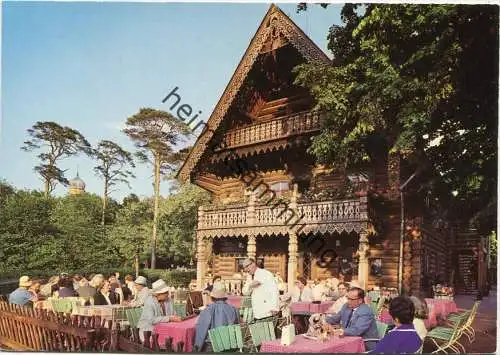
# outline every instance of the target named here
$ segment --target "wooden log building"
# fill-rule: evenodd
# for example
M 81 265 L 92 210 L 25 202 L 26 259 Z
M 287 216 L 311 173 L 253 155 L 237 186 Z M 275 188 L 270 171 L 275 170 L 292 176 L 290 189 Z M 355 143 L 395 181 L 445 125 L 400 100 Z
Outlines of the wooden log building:
M 305 62 L 331 66 L 331 60 L 276 5 L 271 5 L 201 134 L 179 172 L 181 180 L 191 182 L 209 191 L 213 198 L 212 205 L 199 208 L 197 232 L 197 286 L 202 288 L 209 272 L 229 279 L 239 271 L 239 261 L 248 256 L 263 262 L 265 269 L 280 273 L 290 286 L 299 274 L 313 279 L 335 275 L 350 261 L 354 266 L 352 276 L 367 288 L 377 285 L 398 288 L 401 222 L 400 186 L 413 171 L 399 155 L 390 153 L 383 144 L 373 145 L 371 162 L 358 172 L 317 164 L 313 156 L 307 152 L 312 137 L 320 132 L 324 114 L 313 110 L 314 100 L 308 90 L 294 84 L 293 67 Z M 411 207 L 405 214 L 402 279 L 404 289 L 417 294 L 422 287 L 424 279 L 439 275 L 445 279 L 449 277 L 450 251 L 447 247 L 449 236 L 445 227 L 439 228 L 421 212 L 413 201 L 405 204 Z M 371 272 L 371 264 L 376 260 L 381 267 L 380 272 Z

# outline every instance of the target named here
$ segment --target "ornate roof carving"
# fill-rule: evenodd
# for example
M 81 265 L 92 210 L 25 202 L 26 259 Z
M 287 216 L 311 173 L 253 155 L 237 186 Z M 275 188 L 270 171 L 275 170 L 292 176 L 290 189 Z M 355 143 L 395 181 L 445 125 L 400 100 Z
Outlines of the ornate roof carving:
M 332 62 L 293 21 L 276 6 L 273 3 L 265 16 L 238 66 L 209 119 L 205 130 L 198 138 L 192 150 L 177 175 L 184 181 L 190 180 L 190 174 L 202 156 L 209 142 L 225 116 L 232 102 L 241 88 L 246 77 L 254 64 L 255 61 L 269 37 L 275 38 L 277 33 L 283 35 L 299 52 L 308 62 L 318 63 L 328 65 Z

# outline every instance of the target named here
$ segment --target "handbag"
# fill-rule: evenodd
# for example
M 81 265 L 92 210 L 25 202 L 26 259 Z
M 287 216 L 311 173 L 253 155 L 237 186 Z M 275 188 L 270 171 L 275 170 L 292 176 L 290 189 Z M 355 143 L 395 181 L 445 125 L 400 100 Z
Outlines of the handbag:
M 282 327 L 281 333 L 282 331 L 281 340 L 281 345 L 286 346 L 290 345 L 294 342 L 295 338 L 295 328 L 294 324 L 289 324 L 287 325 Z

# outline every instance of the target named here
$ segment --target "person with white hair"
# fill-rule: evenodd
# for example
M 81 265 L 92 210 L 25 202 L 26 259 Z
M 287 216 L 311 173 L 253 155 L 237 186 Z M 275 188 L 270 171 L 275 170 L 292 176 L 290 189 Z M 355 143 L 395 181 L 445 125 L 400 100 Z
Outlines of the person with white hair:
M 134 298 L 130 303 L 131 306 L 135 306 L 135 307 L 144 305 L 145 299 L 151 294 L 151 290 L 147 287 L 147 279 L 143 276 L 138 276 L 135 281 L 134 284 L 135 290 L 136 288 L 136 293 Z
M 253 281 L 248 285 L 248 289 L 251 294 L 253 313 L 256 320 L 261 320 L 275 316 L 279 313 L 279 289 L 272 273 L 267 270 L 258 267 L 253 259 L 247 258 L 242 263 L 243 271 L 248 273 L 253 276 Z
M 153 331 L 153 326 L 162 322 L 180 322 L 181 318 L 172 314 L 166 314 L 165 309 L 160 303 L 162 303 L 169 297 L 169 288 L 165 282 L 161 278 L 152 284 L 151 294 L 147 295 L 145 299 L 142 313 L 137 325 L 141 341 L 144 341 L 144 331 Z

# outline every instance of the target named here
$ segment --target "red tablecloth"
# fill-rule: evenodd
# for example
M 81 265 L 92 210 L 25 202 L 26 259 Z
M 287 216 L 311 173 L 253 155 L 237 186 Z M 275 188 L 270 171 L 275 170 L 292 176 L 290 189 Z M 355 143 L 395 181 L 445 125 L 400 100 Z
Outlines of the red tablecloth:
M 193 348 L 194 339 L 195 335 L 195 324 L 198 318 L 199 317 L 194 317 L 181 322 L 160 323 L 153 327 L 153 332 L 159 335 L 158 340 L 160 347 L 164 346 L 166 337 L 173 337 L 173 343 L 174 349 L 178 342 L 183 341 L 184 343 L 184 352 L 191 352 Z
M 454 300 L 441 299 L 425 298 L 425 300 L 428 305 L 432 305 L 432 310 L 435 312 L 436 316 L 441 316 L 439 317 L 446 318 L 450 313 L 454 313 L 458 312 L 458 310 L 456 304 Z
M 327 342 L 318 341 L 305 338 L 301 335 L 297 335 L 295 339 L 294 343 L 288 346 L 282 346 L 280 339 L 272 341 L 263 341 L 261 347 L 260 352 L 275 353 L 275 352 L 288 353 L 300 353 L 304 352 L 309 353 L 361 353 L 365 351 L 364 343 L 361 337 L 345 337 L 341 338 L 335 337 L 331 337 Z
M 311 302 L 295 302 L 291 304 L 291 310 L 292 314 L 295 313 L 324 313 L 332 306 L 334 302 L 332 301 L 324 301 L 319 304 L 314 304 Z
M 242 296 L 231 295 L 227 297 L 227 303 L 237 308 L 240 308 L 241 302 L 243 298 Z

